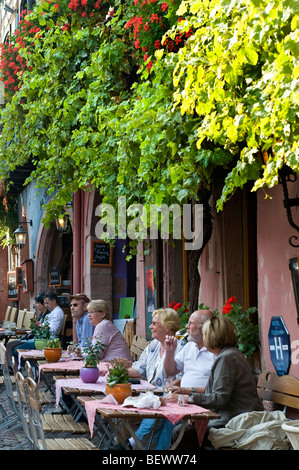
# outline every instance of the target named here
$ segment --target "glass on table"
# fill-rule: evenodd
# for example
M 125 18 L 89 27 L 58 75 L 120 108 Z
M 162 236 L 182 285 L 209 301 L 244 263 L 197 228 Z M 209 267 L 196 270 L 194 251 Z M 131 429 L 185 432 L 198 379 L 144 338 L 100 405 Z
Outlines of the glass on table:
M 177 340 L 181 340 L 185 338 L 187 338 L 188 334 L 187 330 L 185 329 L 187 328 L 185 328 L 178 330 L 175 334 L 175 338 L 176 336 Z
M 173 389 L 173 382 L 171 378 L 167 377 L 166 377 L 163 382 L 163 391 L 166 395 L 170 393 L 172 393 Z

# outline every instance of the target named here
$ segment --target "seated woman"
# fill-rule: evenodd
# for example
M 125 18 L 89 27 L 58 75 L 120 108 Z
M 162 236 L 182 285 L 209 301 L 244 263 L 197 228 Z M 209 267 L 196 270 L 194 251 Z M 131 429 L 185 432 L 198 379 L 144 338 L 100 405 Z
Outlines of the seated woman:
M 167 377 L 164 370 L 164 359 L 165 353 L 164 344 L 166 336 L 175 334 L 180 328 L 181 319 L 177 312 L 169 308 L 155 310 L 152 315 L 152 322 L 149 328 L 151 332 L 153 340 L 149 344 L 141 355 L 138 361 L 134 362 L 128 372 L 132 378 L 138 378 L 146 380 L 158 388 L 162 388 L 164 379 Z M 136 433 L 137 437 L 142 440 L 151 430 L 155 423 L 155 419 L 143 419 Z M 185 344 L 184 340 L 177 342 L 177 353 L 181 350 Z M 155 435 L 153 442 L 158 438 L 160 431 L 161 420 L 155 431 Z M 130 437 L 129 442 L 132 447 L 136 449 L 134 439 Z
M 235 327 L 229 319 L 229 318 L 222 315 L 217 315 L 204 323 L 203 328 L 203 339 L 205 347 L 216 356 L 204 393 L 196 393 L 189 395 L 188 402 L 196 404 L 213 411 L 220 415 L 219 419 L 211 420 L 208 427 L 224 427 L 231 418 L 245 412 L 258 411 L 262 411 L 263 407 L 262 403 L 258 396 L 256 386 L 256 382 L 249 365 L 242 353 L 237 349 L 237 337 L 235 331 Z M 194 448 L 194 442 L 192 445 L 191 427 L 185 434 L 180 446 L 176 449 L 190 449 L 190 444 Z M 179 431 L 179 425 L 173 431 L 175 437 Z M 178 398 L 174 396 L 170 399 L 175 402 Z
M 123 358 L 131 360 L 131 354 L 127 343 L 123 335 L 113 323 L 110 318 L 109 308 L 107 303 L 103 300 L 92 300 L 87 306 L 89 322 L 95 327 L 92 339 L 93 344 L 94 343 L 101 338 L 104 349 L 101 355 L 101 359 L 105 361 L 109 361 L 115 358 Z

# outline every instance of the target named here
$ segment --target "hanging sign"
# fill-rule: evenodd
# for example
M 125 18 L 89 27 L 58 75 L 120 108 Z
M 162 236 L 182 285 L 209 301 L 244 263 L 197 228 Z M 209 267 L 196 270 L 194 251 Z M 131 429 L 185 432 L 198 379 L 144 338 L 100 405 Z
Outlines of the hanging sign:
M 290 335 L 281 316 L 273 316 L 271 320 L 268 336 L 270 352 L 270 356 L 275 369 L 278 376 L 286 375 L 288 374 L 291 362 Z

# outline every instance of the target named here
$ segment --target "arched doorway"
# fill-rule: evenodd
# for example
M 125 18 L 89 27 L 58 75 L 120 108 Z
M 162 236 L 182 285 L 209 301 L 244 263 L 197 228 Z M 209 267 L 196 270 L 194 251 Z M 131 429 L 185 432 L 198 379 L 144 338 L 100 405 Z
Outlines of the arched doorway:
M 64 232 L 58 231 L 54 224 L 47 230 L 42 224 L 40 227 L 34 256 L 35 264 L 35 293 L 45 292 L 50 288 L 54 289 L 58 296 L 69 294 L 72 288 L 72 265 L 73 243 L 73 234 L 71 226 L 67 231 Z M 51 282 L 50 274 L 54 267 L 56 268 L 59 275 L 59 282 Z

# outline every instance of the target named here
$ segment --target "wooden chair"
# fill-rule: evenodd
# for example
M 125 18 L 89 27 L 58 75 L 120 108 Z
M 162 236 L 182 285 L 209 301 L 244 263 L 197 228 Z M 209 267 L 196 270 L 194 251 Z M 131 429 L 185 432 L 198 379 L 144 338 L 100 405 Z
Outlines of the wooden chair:
M 16 326 L 17 329 L 21 329 L 23 327 L 23 323 L 26 311 L 26 309 L 22 310 L 19 310 L 17 317 Z
M 15 307 L 13 307 L 11 311 L 11 312 L 10 316 L 9 321 L 12 323 L 16 322 L 17 315 L 18 313 L 18 309 Z
M 38 389 L 39 397 L 40 401 L 42 405 L 51 405 L 55 404 L 55 399 L 52 395 L 52 394 L 46 391 L 39 391 Z M 27 373 L 27 376 L 32 378 L 34 381 L 34 376 L 33 371 L 31 366 L 30 361 L 25 361 L 25 365 Z
M 49 432 L 79 434 L 84 434 L 89 432 L 89 428 L 87 423 L 83 422 L 77 422 L 73 419 L 71 415 L 66 414 L 52 413 L 46 413 L 41 415 L 40 420 L 42 423 L 44 431 Z M 38 399 L 39 407 L 40 412 L 42 413 L 42 405 L 47 403 L 47 401 L 42 400 L 46 396 L 43 394 L 40 396 L 37 385 L 36 386 L 36 395 Z M 29 377 L 35 382 L 32 377 L 32 373 L 30 370 L 29 365 L 27 365 L 27 373 L 29 373 Z
M 14 389 L 14 384 L 9 369 L 9 363 L 6 349 L 4 345 L 0 342 L 0 362 L 2 366 L 3 372 L 4 383 L 9 406 L 9 411 L 4 414 L 0 420 L 0 437 L 2 438 L 7 433 L 18 428 L 22 427 L 22 423 L 21 418 L 20 411 L 17 405 L 17 399 L 16 392 Z M 20 443 L 13 449 L 15 450 L 23 446 L 25 443 Z
M 73 438 L 64 437 L 62 438 L 46 437 L 45 432 L 45 428 L 43 419 L 44 415 L 41 415 L 41 405 L 36 382 L 30 377 L 24 378 L 20 372 L 17 373 L 17 381 L 20 393 L 22 412 L 23 419 L 22 419 L 24 431 L 32 449 L 37 450 L 99 450 L 88 438 Z
M 135 335 L 136 333 L 136 319 L 128 321 L 127 320 L 124 330 L 123 335 L 129 347 L 130 349 Z
M 132 356 L 132 360 L 134 361 L 138 360 L 140 356 L 149 343 L 146 339 L 141 337 L 137 335 L 135 335 L 132 341 L 131 348 L 130 348 Z
M 8 306 L 6 312 L 5 316 L 4 321 L 9 321 L 11 313 L 12 307 L 10 306 Z
M 259 397 L 263 400 L 269 401 L 282 406 L 285 407 L 286 415 L 291 418 L 292 418 L 294 414 L 295 419 L 299 413 L 299 379 L 290 375 L 279 376 L 275 373 L 267 371 L 263 371 L 259 376 L 257 386 L 257 390 Z
M 64 319 L 61 332 L 59 336 L 59 339 L 62 347 L 64 348 L 65 346 L 64 342 L 65 334 L 67 319 L 68 315 L 66 313 L 64 316 Z
M 25 314 L 23 321 L 23 328 L 26 329 L 30 329 L 30 325 L 31 319 L 33 319 L 35 316 L 35 312 L 33 311 L 26 311 Z

